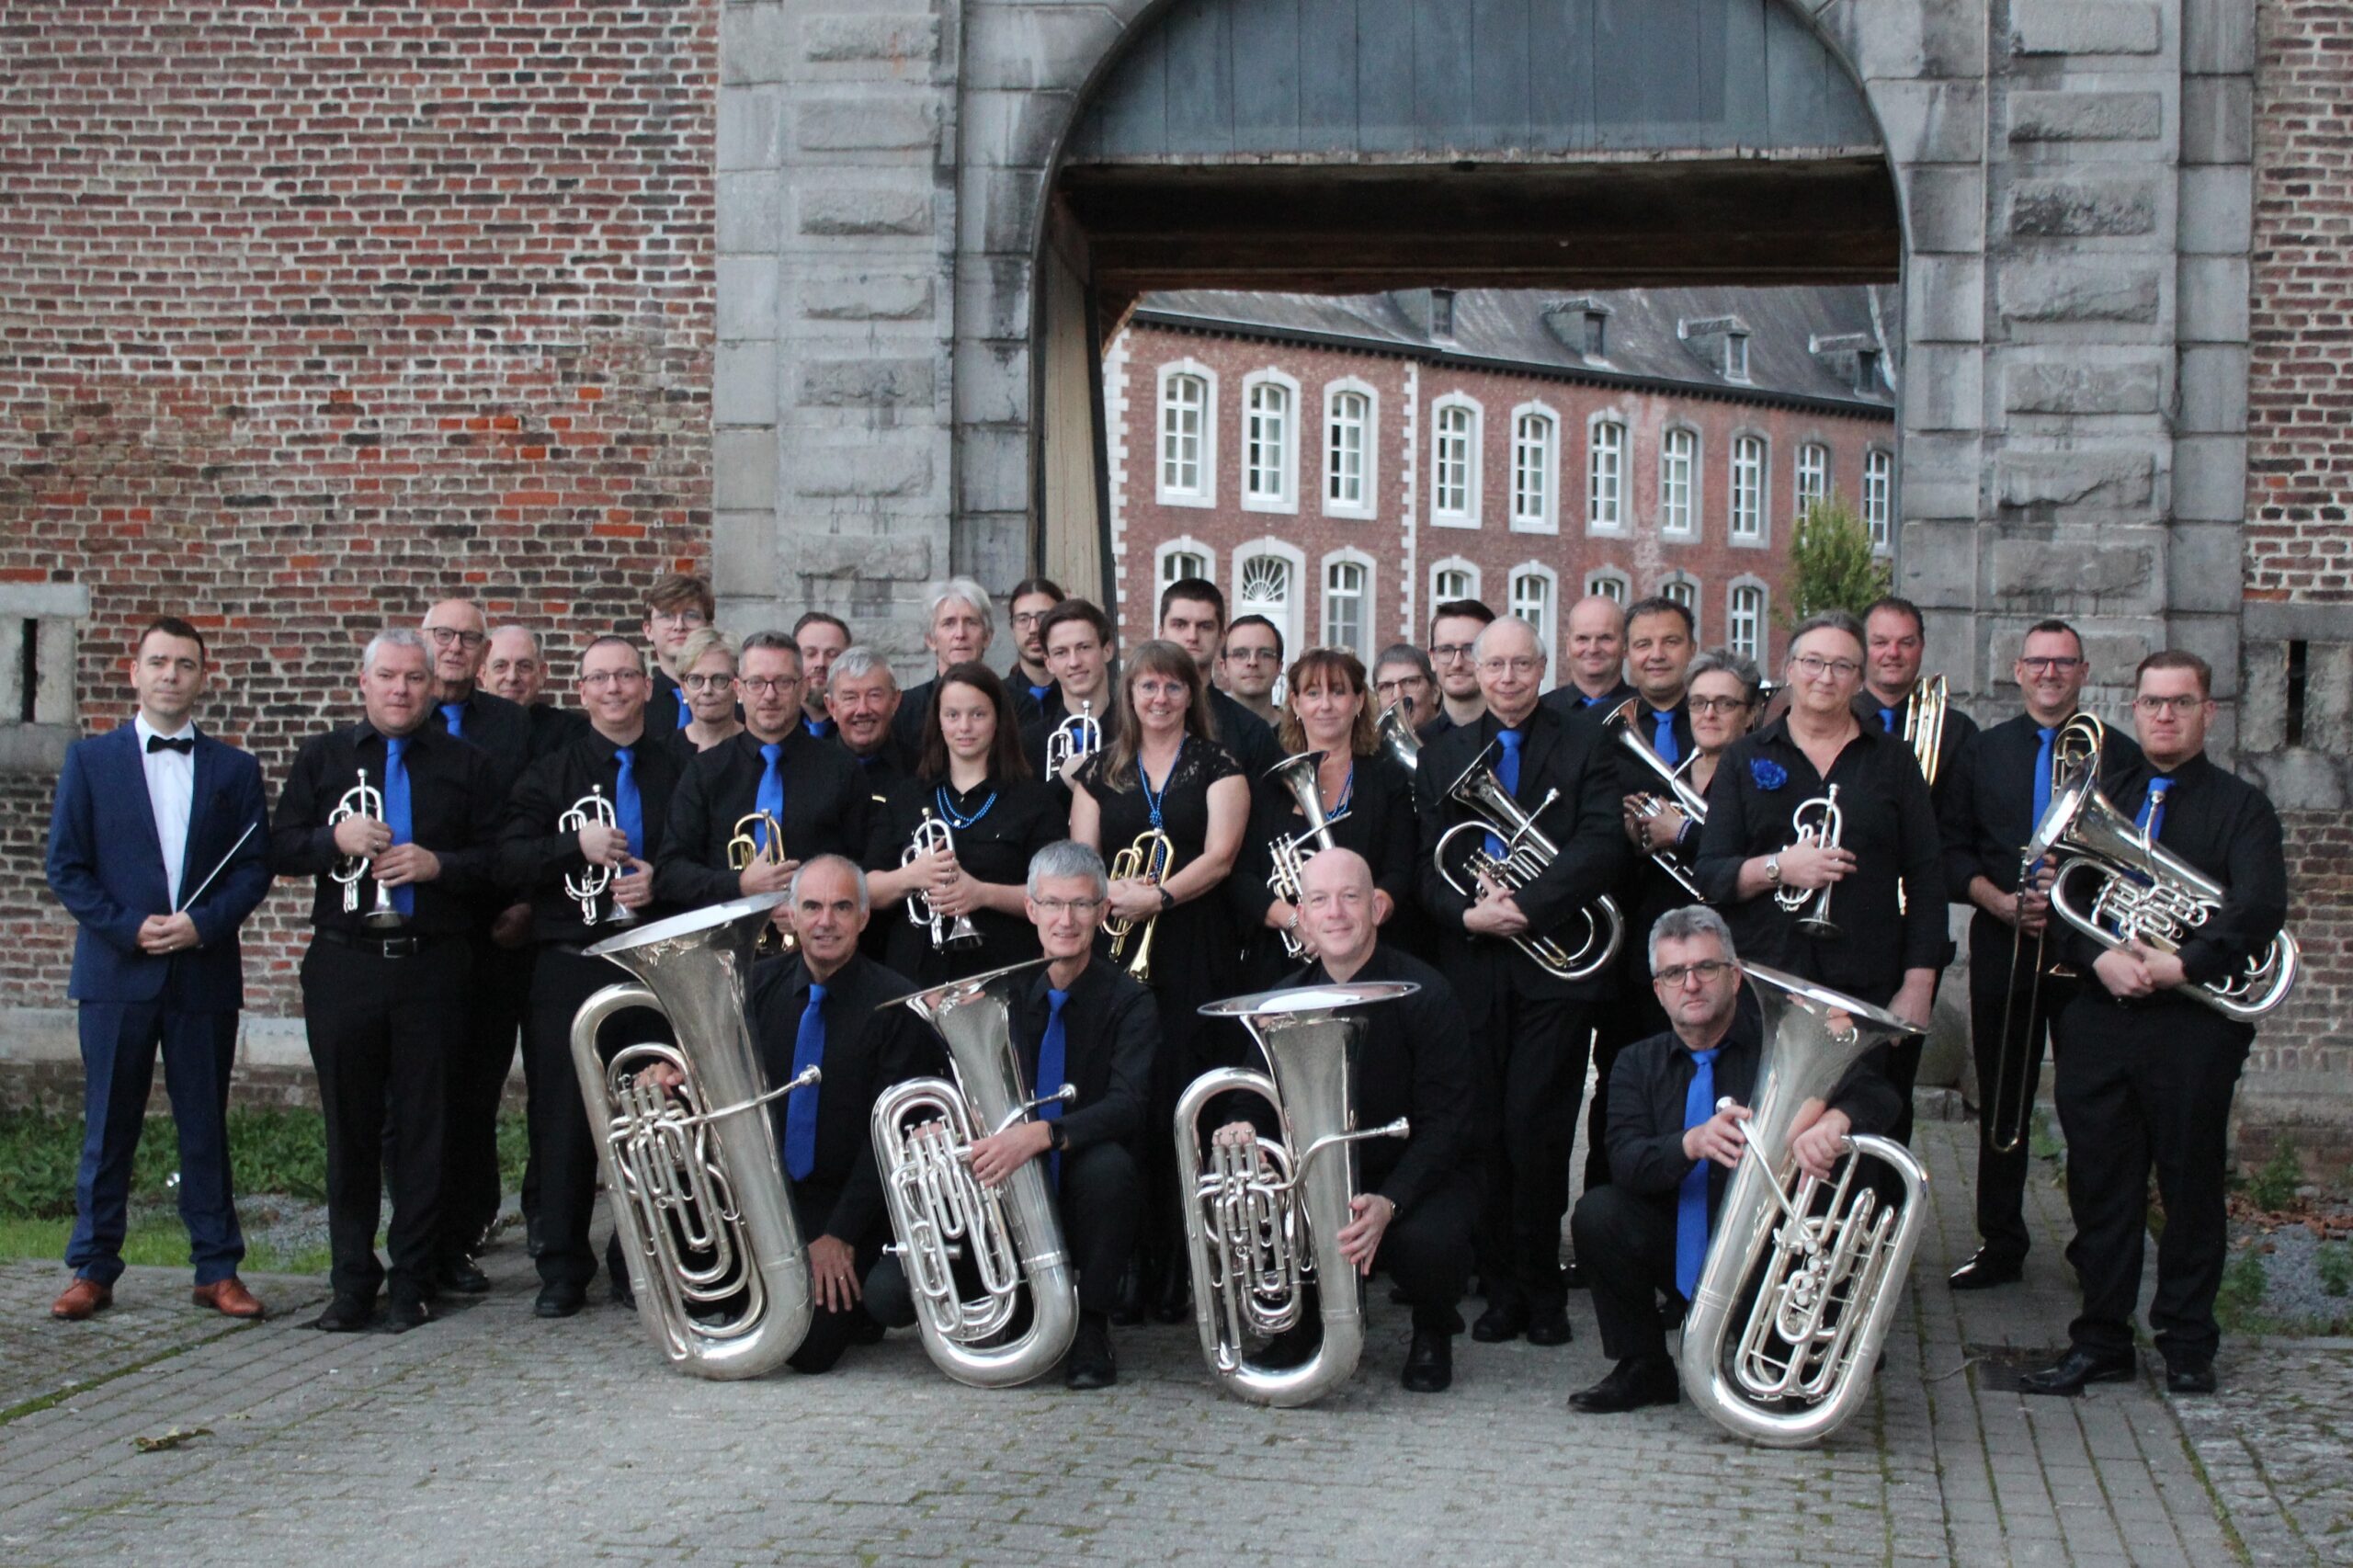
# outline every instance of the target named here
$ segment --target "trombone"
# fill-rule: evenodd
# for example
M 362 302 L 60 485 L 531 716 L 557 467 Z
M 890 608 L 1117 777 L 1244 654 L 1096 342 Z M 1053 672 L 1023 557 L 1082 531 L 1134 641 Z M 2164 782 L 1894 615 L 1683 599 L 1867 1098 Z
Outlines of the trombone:
M 1149 828 L 1115 855 L 1108 869 L 1109 881 L 1140 880 L 1157 887 L 1175 870 L 1176 853 L 1172 840 L 1160 829 Z M 1125 968 L 1131 978 L 1146 984 L 1152 981 L 1150 960 L 1158 915 L 1154 915 L 1142 919 L 1141 936 L 1136 936 L 1137 920 L 1106 914 L 1101 928 L 1109 938 L 1108 956 L 1117 962 L 1126 955 L 1131 937 L 1135 937 L 1133 956 L 1126 960 Z
M 931 946 L 937 951 L 948 951 L 975 945 L 983 938 L 968 915 L 958 915 L 951 923 L 933 904 L 929 890 L 919 889 L 907 893 L 905 905 L 910 924 L 927 928 Z M 900 863 L 903 869 L 939 849 L 954 856 L 955 843 L 951 826 L 936 817 L 928 807 L 922 810 L 922 820 L 915 829 Z
M 1793 842 L 1790 847 L 1839 848 L 1843 828 L 1843 812 L 1836 802 L 1840 786 L 1829 784 L 1824 794 L 1802 801 L 1792 812 Z M 1800 915 L 1796 923 L 1802 933 L 1819 939 L 1835 939 L 1842 934 L 1830 916 L 1832 893 L 1836 883 L 1829 882 L 1817 891 L 1785 886 L 1774 890 L 1775 902 L 1782 910 Z
M 2021 1021 L 2015 1012 L 2021 962 L 2025 958 L 2025 932 L 2021 924 L 2013 923 L 2013 954 L 2006 990 L 2003 1032 L 1998 1040 L 1995 1083 L 1985 1106 L 1988 1142 L 1998 1153 L 2012 1153 L 2023 1141 L 2029 1095 L 2023 1056 L 2031 1046 L 2040 1009 L 2040 986 L 2044 974 L 2049 915 L 2034 937 L 2022 1032 L 2014 1032 Z M 2096 716 L 2079 711 L 2065 722 L 2054 736 L 2050 784 L 2054 797 L 2070 771 L 2086 758 L 2098 759 L 2104 746 L 2105 726 Z M 2031 844 L 2022 851 L 2017 896 L 2022 910 L 2027 890 L 2038 877 L 2049 854 Z M 2004 1119 L 2013 1098 L 2018 1102 L 2016 1117 Z M 2072 969 L 2058 965 L 2053 977 L 2072 975 Z M 2008 1081 L 2015 1072 L 2022 1081 L 2015 1092 Z M 2037 845 L 2045 843 L 2039 823 L 2034 835 Z
M 361 922 L 365 927 L 381 930 L 396 928 L 405 924 L 384 884 L 372 877 L 372 857 L 341 856 L 329 869 L 330 879 L 342 886 L 342 908 L 347 915 L 358 912 L 358 881 L 366 875 L 374 888 L 374 901 Z M 354 816 L 384 822 L 386 810 L 381 791 L 369 784 L 364 767 L 357 770 L 357 784 L 343 794 L 327 819 L 330 829 Z
M 1915 684 L 1904 705 L 1901 739 L 1913 753 L 1926 782 L 1934 787 L 1941 761 L 1941 746 L 1949 701 L 1948 682 L 1942 674 Z
M 756 864 L 782 865 L 786 859 L 780 824 L 775 814 L 762 809 L 738 818 L 725 849 L 730 869 L 740 872 Z M 772 921 L 761 932 L 755 948 L 756 956 L 763 957 L 780 952 L 791 952 L 797 946 L 797 938 L 789 932 L 779 932 Z
M 597 925 L 597 903 L 608 892 L 615 875 L 612 866 L 602 864 L 588 864 L 576 879 L 567 873 L 563 883 L 566 894 L 579 903 L 584 926 Z M 600 786 L 592 785 L 591 794 L 579 800 L 557 820 L 558 831 L 576 834 L 590 825 L 615 829 L 619 824 L 612 805 L 602 797 Z M 635 914 L 616 902 L 605 923 L 620 926 L 634 924 Z

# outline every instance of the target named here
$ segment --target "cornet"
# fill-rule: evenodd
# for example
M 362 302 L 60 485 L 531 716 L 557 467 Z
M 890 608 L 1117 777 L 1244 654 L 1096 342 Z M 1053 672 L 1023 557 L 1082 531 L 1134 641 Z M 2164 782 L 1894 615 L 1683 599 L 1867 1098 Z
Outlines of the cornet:
M 1175 870 L 1175 848 L 1167 835 L 1159 829 L 1147 829 L 1114 857 L 1108 869 L 1109 881 L 1141 880 L 1157 887 Z M 1151 951 L 1158 916 L 1154 914 L 1142 921 L 1142 935 L 1135 939 L 1133 955 L 1126 960 L 1126 972 L 1140 983 L 1151 983 Z M 1109 957 L 1115 961 L 1122 960 L 1138 922 L 1131 918 L 1106 914 L 1101 927 L 1109 938 Z
M 1450 889 L 1468 900 L 1477 900 L 1482 878 L 1510 894 L 1529 886 L 1557 859 L 1559 849 L 1536 825 L 1536 819 L 1559 798 L 1555 790 L 1530 812 L 1520 806 L 1488 766 L 1500 744 L 1492 740 L 1446 792 L 1471 809 L 1471 817 L 1442 833 L 1433 851 L 1434 866 Z M 1529 931 L 1509 940 L 1548 974 L 1575 982 L 1604 971 L 1613 962 L 1624 940 L 1624 920 L 1613 899 L 1605 892 L 1581 910 L 1587 927 L 1583 943 L 1573 952 L 1552 937 Z M 1460 878 L 1449 858 L 1449 845 L 1465 835 L 1474 839 L 1465 854 Z M 1498 857 L 1485 848 L 1484 841 L 1491 836 L 1502 842 L 1503 853 Z
M 1705 801 L 1682 777 L 1699 755 L 1697 747 L 1678 767 L 1670 767 L 1633 728 L 1638 699 L 1627 699 L 1604 720 L 1605 727 L 1614 730 L 1620 742 L 1658 779 L 1677 811 L 1689 820 L 1703 826 L 1708 813 Z M 1706 902 L 1694 873 L 1677 846 L 1652 849 L 1645 835 L 1643 850 L 1695 900 Z M 1667 801 L 1649 792 L 1639 792 L 1633 797 L 1635 814 L 1645 823 L 1667 809 Z
M 1843 812 L 1836 803 L 1839 785 L 1830 784 L 1824 794 L 1802 801 L 1792 812 L 1793 841 L 1790 847 L 1839 848 L 1843 828 Z M 1781 909 L 1800 915 L 1796 925 L 1808 936 L 1821 939 L 1835 939 L 1842 934 L 1831 918 L 1831 896 L 1836 883 L 1831 882 L 1817 891 L 1788 886 L 1775 889 L 1774 900 Z
M 342 886 L 342 910 L 348 915 L 358 911 L 358 882 L 365 875 L 374 888 L 373 903 L 361 923 L 369 929 L 394 929 L 406 923 L 393 903 L 389 889 L 372 877 L 372 857 L 348 856 L 339 858 L 329 870 L 330 879 Z M 342 795 L 328 819 L 329 828 L 357 815 L 379 822 L 384 821 L 386 809 L 381 790 L 369 785 L 364 767 L 358 770 L 358 782 Z
M 759 811 L 739 817 L 725 849 L 730 869 L 741 872 L 755 864 L 782 865 L 786 859 L 780 825 L 773 812 Z M 772 923 L 760 935 L 755 950 L 761 956 L 793 951 L 798 939 L 790 933 L 779 933 Z
M 1317 852 L 1333 847 L 1330 827 L 1348 815 L 1347 807 L 1327 817 L 1321 804 L 1319 771 L 1324 753 L 1309 751 L 1288 758 L 1269 769 L 1266 776 L 1290 790 L 1308 824 L 1297 835 L 1279 835 L 1268 846 L 1272 868 L 1267 885 L 1277 899 L 1296 906 L 1302 893 L 1304 863 Z M 1306 946 L 1292 930 L 1284 931 L 1281 937 L 1287 956 L 1294 960 L 1305 957 Z
M 608 892 L 616 873 L 611 866 L 590 863 L 576 879 L 568 874 L 564 880 L 565 892 L 579 903 L 583 925 L 597 925 L 598 901 Z M 558 831 L 575 833 L 590 825 L 612 828 L 619 826 L 612 805 L 604 799 L 599 786 L 592 786 L 591 796 L 582 798 L 557 821 Z M 616 901 L 606 924 L 633 925 L 636 915 Z
M 1048 780 L 1059 779 L 1069 764 L 1081 761 L 1096 754 L 1102 745 L 1101 725 L 1091 714 L 1091 699 L 1082 699 L 1078 711 L 1066 717 L 1047 736 L 1045 754 L 1045 775 Z
M 905 906 L 910 923 L 928 929 L 931 945 L 936 951 L 947 951 L 977 944 L 983 939 L 968 915 L 955 915 L 952 924 L 934 906 L 929 891 L 919 889 L 907 894 Z M 952 829 L 926 808 L 901 860 L 903 869 L 939 849 L 952 856 L 956 850 Z

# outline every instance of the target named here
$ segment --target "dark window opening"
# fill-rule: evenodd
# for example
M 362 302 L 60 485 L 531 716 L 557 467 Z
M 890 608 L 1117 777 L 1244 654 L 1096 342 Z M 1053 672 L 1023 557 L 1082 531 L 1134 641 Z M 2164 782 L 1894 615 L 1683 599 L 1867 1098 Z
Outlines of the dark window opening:
M 2308 642 L 2295 639 L 2287 643 L 2287 683 L 2285 714 L 2285 744 L 2291 746 L 2303 744 L 2307 689 Z
M 1451 290 L 1433 289 L 1430 293 L 1430 313 L 1432 336 L 1439 338 L 1451 338 L 1454 335 L 1454 314 L 1455 292 Z
M 39 623 L 37 619 L 28 619 L 21 622 L 20 638 L 20 710 L 17 722 L 29 724 L 35 722 L 40 679 L 38 664 Z

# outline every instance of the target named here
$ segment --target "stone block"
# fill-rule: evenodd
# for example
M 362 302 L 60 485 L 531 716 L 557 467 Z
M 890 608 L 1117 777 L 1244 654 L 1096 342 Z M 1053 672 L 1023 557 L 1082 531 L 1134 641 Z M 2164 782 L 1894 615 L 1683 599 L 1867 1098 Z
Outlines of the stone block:
M 1030 255 L 1034 247 L 1047 187 L 1045 171 L 1037 169 L 966 170 L 959 193 L 960 245 L 968 253 L 976 252 L 993 256 Z
M 2180 158 L 2184 165 L 2250 163 L 2253 156 L 2253 83 L 2246 76 L 2189 76 L 2182 82 Z
M 721 510 L 774 510 L 777 498 L 778 440 L 772 431 L 757 428 L 735 429 L 721 428 L 712 436 L 713 506 Z
M 939 55 L 939 24 L 936 15 L 828 13 L 804 17 L 801 27 L 803 57 L 813 63 L 881 66 L 891 74 L 919 79 L 926 76 Z
M 714 352 L 713 423 L 719 426 L 774 426 L 777 416 L 777 350 L 774 343 L 761 339 L 719 343 Z
M 1938 520 L 1907 520 L 1901 541 L 1902 585 L 1900 591 L 1923 606 L 1975 605 L 1977 599 L 1979 525 L 1969 519 Z
M 2257 7 L 2254 0 L 2182 0 L 2181 70 L 2187 74 L 2248 74 L 2256 70 L 2257 59 Z
M 1832 24 L 1833 36 L 1847 49 L 1864 79 L 1875 85 L 1887 81 L 1974 77 L 1982 74 L 1985 19 L 1984 0 L 1959 0 L 1955 3 L 1918 6 L 1857 5 L 1845 28 Z
M 2177 521 L 2166 535 L 2167 604 L 2175 610 L 2211 613 L 2233 613 L 2239 606 L 2244 560 L 2243 529 L 2235 523 L 2195 523 Z
M 957 345 L 954 393 L 955 417 L 959 424 L 1015 425 L 1027 421 L 1031 412 L 1029 345 L 1021 340 L 967 340 Z
M 790 568 L 796 574 L 816 577 L 853 576 L 900 582 L 920 582 L 931 577 L 935 554 L 930 539 L 920 534 L 892 535 L 866 532 L 820 533 L 806 531 L 796 534 Z
M 804 188 L 799 192 L 799 232 L 804 235 L 823 237 L 861 237 L 929 234 L 934 223 L 931 192 L 885 185 Z
M 966 88 L 959 102 L 957 133 L 962 157 L 968 162 L 1008 168 L 1042 168 L 1051 161 L 1058 138 L 1075 112 L 1077 94 L 1040 90 L 980 90 Z
M 2177 279 L 2177 338 L 2185 343 L 2247 343 L 2250 331 L 2250 265 L 2245 255 L 2185 256 L 2178 266 Z
M 2156 178 L 2154 175 L 2111 171 L 2097 176 L 2028 177 L 2014 180 L 2010 194 L 2008 231 L 2019 238 L 2061 238 L 2143 235 L 2155 232 L 2158 212 Z
M 2184 519 L 2236 522 L 2245 517 L 2246 483 L 2246 439 L 2239 435 L 2184 436 L 2177 437 L 2174 444 L 2172 481 L 2172 513 Z
M 721 172 L 779 167 L 781 163 L 779 94 L 772 88 L 722 88 L 718 102 L 715 168 Z
M 1899 472 L 1899 516 L 1908 523 L 1927 519 L 1959 519 L 1974 523 L 1980 515 L 1983 488 L 1983 440 L 1975 431 L 1932 432 L 1916 428 L 1907 411 L 1903 460 Z
M 784 176 L 777 170 L 762 169 L 718 174 L 716 177 L 715 199 L 717 252 L 776 254 L 781 240 L 780 210 Z
M 2157 138 L 2163 131 L 2163 99 L 2159 94 L 2147 92 L 2080 92 L 2019 91 L 2009 97 L 2009 141 L 2019 142 L 2146 141 Z
M 1108 6 L 1057 5 L 972 6 L 962 39 L 962 85 L 968 90 L 1044 88 L 1073 91 L 1086 85 L 1119 43 L 1123 26 Z
M 929 96 L 891 99 L 870 97 L 804 99 L 794 111 L 795 144 L 806 151 L 898 151 L 934 148 L 939 136 L 939 117 L 937 100 Z
M 1997 506 L 2007 509 L 2080 507 L 2110 510 L 2146 508 L 2154 496 L 2155 459 L 2146 451 L 2110 449 L 2063 451 L 2007 451 L 1995 459 L 1995 497 Z
M 824 321 L 907 321 L 930 319 L 935 314 L 935 283 L 931 275 L 876 270 L 824 278 L 804 278 L 801 283 L 801 312 L 807 319 Z
M 2001 312 L 2006 319 L 2018 322 L 2108 322 L 2154 323 L 2162 301 L 2163 277 L 2156 264 L 2105 256 L 2092 259 L 2009 260 L 1999 270 L 1996 286 Z
M 779 0 L 756 0 L 752 3 L 729 3 L 721 10 L 719 56 L 720 81 L 722 87 L 753 83 L 775 83 L 784 80 L 788 60 L 788 29 Z
M 720 341 L 759 339 L 771 340 L 776 336 L 779 267 L 773 256 L 752 255 L 741 256 L 720 256 L 715 262 L 716 326 Z
M 795 401 L 804 406 L 894 408 L 932 405 L 936 398 L 935 367 L 929 358 L 862 358 L 850 359 L 824 359 L 803 365 L 800 372 Z
M 1974 345 L 1957 347 L 1920 344 L 1911 348 L 1905 362 L 1904 406 L 1908 426 L 1920 430 L 1977 430 L 1984 426 L 1983 392 L 1984 353 Z
M 1030 445 L 1027 430 L 980 426 L 958 433 L 956 488 L 961 511 L 1026 511 L 1029 502 L 1032 475 Z
M 934 489 L 935 469 L 929 442 L 910 438 L 871 441 L 847 446 L 821 446 L 797 441 L 788 452 L 785 465 L 793 493 L 803 497 L 900 497 L 927 494 Z
M 2177 399 L 2178 429 L 2185 433 L 2242 433 L 2247 428 L 2249 358 L 2246 347 L 2231 346 L 2185 347 L 2180 352 Z
M 2245 165 L 2201 165 L 2181 169 L 2179 176 L 2179 227 L 2181 250 L 2185 253 L 2245 255 L 2252 244 L 2253 171 Z
M 2011 49 L 2018 55 L 2139 55 L 2157 52 L 2163 41 L 2159 6 L 2132 0 L 2018 0 L 2011 17 Z
M 1973 253 L 1983 251 L 1984 241 L 1984 189 L 1983 170 L 1977 167 L 1922 166 L 1905 170 L 1904 193 L 1914 249 L 1925 253 L 1947 252 Z
M 1977 343 L 1984 338 L 1984 264 L 1980 257 L 1925 254 L 1915 258 L 1906 269 L 1905 334 L 1913 344 L 1943 342 Z
M 2004 406 L 2009 413 L 2082 415 L 2143 415 L 2157 413 L 2164 402 L 2163 367 L 2156 362 L 2089 363 L 2075 358 L 2067 360 L 2011 360 L 2004 369 Z
M 1890 157 L 1899 165 L 1982 162 L 1984 139 L 1984 84 L 1974 81 L 1889 80 L 1873 83 L 1871 98 L 1880 114 Z
M 2214 697 L 2219 700 L 2234 700 L 2241 681 L 2239 621 L 2235 613 L 2211 615 L 2183 613 L 2169 616 L 2162 630 L 2163 646 L 2189 651 L 2205 659 L 2212 668 Z
M 2097 601 L 2149 594 L 2157 568 L 2155 544 L 2122 545 L 2085 538 L 2036 539 L 1998 537 L 1992 544 L 1989 559 L 1991 590 L 1997 598 L 2040 598 L 2051 595 L 2074 600 Z
M 776 596 L 782 586 L 778 580 L 778 519 L 773 509 L 743 511 L 722 509 L 715 513 L 712 525 L 712 569 L 715 579 L 728 584 L 732 593 L 761 597 Z

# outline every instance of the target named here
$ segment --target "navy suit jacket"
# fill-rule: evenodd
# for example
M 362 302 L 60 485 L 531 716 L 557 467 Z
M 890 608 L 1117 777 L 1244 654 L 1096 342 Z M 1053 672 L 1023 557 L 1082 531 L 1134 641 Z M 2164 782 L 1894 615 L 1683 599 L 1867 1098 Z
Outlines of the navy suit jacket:
M 58 787 L 48 848 L 47 881 L 79 926 L 68 995 L 78 1002 L 138 1003 L 167 999 L 173 1006 L 195 1011 L 236 1011 L 243 1002 L 239 928 L 269 891 L 268 838 L 261 770 L 251 755 L 199 733 L 193 752 L 193 790 L 181 885 L 183 898 L 193 892 L 250 826 L 256 829 L 188 910 L 200 938 L 198 949 L 160 958 L 141 951 L 136 934 L 147 916 L 173 913 L 135 726 L 126 723 L 110 732 L 79 741 L 69 749 Z

